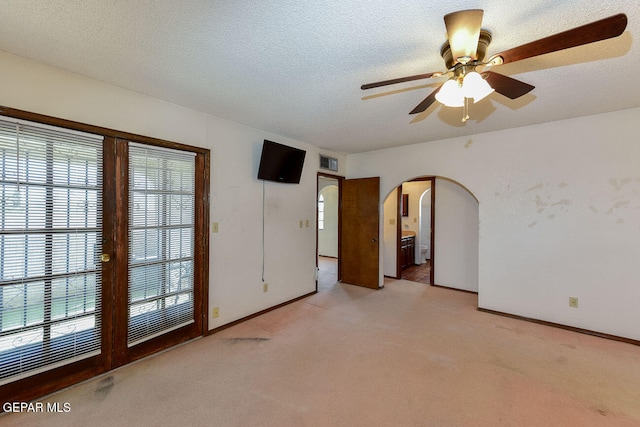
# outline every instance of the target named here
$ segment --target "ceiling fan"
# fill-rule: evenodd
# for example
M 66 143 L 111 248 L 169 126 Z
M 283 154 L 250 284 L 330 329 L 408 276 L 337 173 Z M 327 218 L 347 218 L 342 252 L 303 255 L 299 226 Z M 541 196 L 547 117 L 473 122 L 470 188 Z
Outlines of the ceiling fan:
M 478 101 L 495 91 L 513 100 L 533 90 L 534 86 L 510 77 L 491 71 L 483 71 L 480 75 L 475 69 L 479 67 L 491 67 L 616 37 L 623 33 L 627 24 L 627 16 L 622 13 L 512 48 L 494 55 L 485 61 L 486 52 L 492 38 L 491 32 L 481 28 L 483 15 L 483 9 L 470 9 L 451 13 L 444 16 L 448 39 L 441 49 L 441 54 L 447 67 L 447 71 L 427 73 L 365 84 L 361 86 L 362 90 L 411 81 L 448 75 L 450 78 L 431 93 L 408 114 L 415 114 L 423 112 L 437 100 L 447 106 L 464 108 L 462 122 L 468 120 L 468 100 Z

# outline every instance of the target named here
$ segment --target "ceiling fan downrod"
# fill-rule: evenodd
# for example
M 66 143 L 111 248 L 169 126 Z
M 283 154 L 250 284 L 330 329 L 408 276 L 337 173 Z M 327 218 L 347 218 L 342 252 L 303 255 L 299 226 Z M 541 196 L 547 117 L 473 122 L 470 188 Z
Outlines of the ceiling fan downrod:
M 469 108 L 468 102 L 468 98 L 465 98 L 464 101 L 462 121 L 462 123 L 465 123 L 469 120 L 469 116 L 468 112 Z

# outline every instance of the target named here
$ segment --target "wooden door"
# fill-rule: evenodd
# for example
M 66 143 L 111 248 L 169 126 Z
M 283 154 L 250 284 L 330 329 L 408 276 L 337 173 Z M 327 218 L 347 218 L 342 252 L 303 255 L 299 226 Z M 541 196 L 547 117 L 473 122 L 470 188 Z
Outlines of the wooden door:
M 340 274 L 342 282 L 374 289 L 379 289 L 379 206 L 380 182 L 379 177 L 344 180 L 341 192 L 342 217 L 341 224 L 340 259 Z

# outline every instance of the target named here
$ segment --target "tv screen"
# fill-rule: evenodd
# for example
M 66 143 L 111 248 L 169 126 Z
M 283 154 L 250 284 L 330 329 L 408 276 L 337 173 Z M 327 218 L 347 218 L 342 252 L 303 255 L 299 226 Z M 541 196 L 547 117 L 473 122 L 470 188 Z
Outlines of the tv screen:
M 286 183 L 299 183 L 304 162 L 306 151 L 267 140 L 264 140 L 258 174 L 258 179 Z

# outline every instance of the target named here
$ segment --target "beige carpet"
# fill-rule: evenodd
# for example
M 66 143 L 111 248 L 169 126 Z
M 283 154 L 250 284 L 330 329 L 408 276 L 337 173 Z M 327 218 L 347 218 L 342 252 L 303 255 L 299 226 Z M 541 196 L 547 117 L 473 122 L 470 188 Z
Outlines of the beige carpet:
M 640 347 L 476 311 L 476 295 L 405 281 L 388 281 L 384 290 L 375 291 L 342 284 L 321 287 L 321 293 L 223 331 L 122 368 L 41 400 L 70 405 L 70 413 L 7 414 L 0 417 L 1 426 L 424 426 L 640 426 Z

